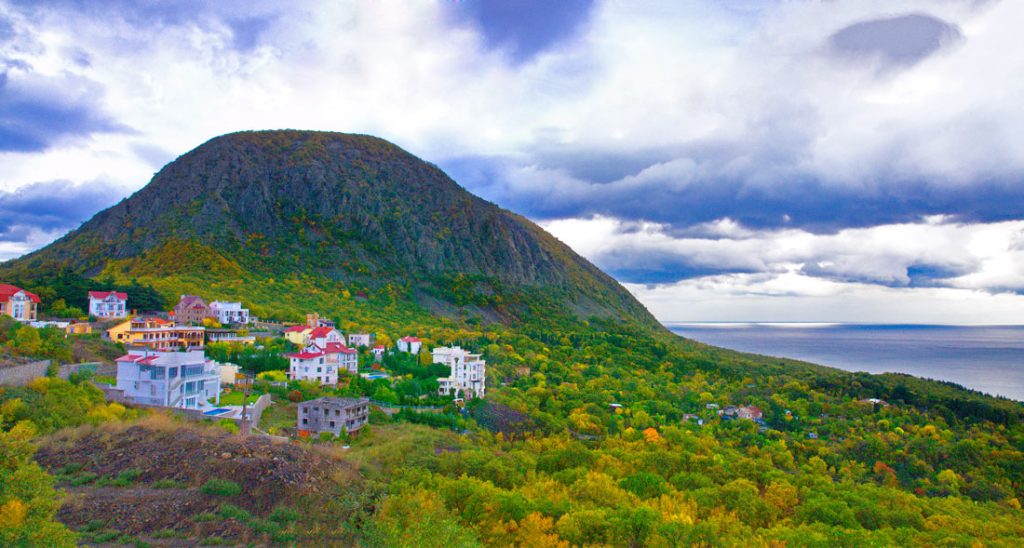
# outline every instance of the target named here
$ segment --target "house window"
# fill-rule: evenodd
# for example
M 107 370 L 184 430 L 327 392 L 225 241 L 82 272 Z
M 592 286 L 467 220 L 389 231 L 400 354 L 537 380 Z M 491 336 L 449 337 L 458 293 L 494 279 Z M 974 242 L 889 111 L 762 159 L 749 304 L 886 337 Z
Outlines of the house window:
M 335 421 L 330 421 L 330 427 L 333 428 L 335 427 Z
M 303 418 L 301 423 L 305 425 L 308 424 L 308 420 L 307 418 Z
M 307 407 L 303 407 L 302 410 L 303 414 L 308 414 L 309 410 Z
M 336 408 L 335 412 L 335 416 L 340 416 L 340 410 L 337 410 Z

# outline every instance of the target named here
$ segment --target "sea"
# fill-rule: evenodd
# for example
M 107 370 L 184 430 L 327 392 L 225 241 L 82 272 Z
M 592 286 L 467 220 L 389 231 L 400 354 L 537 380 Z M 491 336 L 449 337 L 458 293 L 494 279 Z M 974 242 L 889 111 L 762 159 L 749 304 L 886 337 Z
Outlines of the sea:
M 927 378 L 948 381 L 993 395 L 1024 401 L 1024 326 L 877 325 L 826 323 L 706 323 L 670 322 L 665 325 L 679 335 L 712 345 L 757 354 L 795 359 L 847 370 L 873 373 L 896 372 Z

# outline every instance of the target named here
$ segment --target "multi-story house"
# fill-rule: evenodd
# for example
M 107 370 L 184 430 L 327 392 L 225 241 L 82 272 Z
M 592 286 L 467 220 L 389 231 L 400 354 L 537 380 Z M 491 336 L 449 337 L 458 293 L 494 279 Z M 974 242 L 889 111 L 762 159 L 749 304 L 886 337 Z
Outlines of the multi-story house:
M 128 297 L 126 293 L 113 291 L 88 291 L 89 305 L 89 315 L 94 317 L 111 319 L 116 318 L 124 318 L 128 316 L 127 301 Z
M 322 349 L 327 358 L 327 363 L 337 365 L 339 373 L 343 372 L 347 372 L 352 375 L 358 374 L 358 351 L 352 348 L 349 348 L 340 343 L 327 343 Z
M 326 354 L 314 346 L 311 350 L 309 346 L 301 352 L 293 353 L 285 355 L 289 358 L 289 371 L 288 375 L 291 380 L 304 380 L 315 381 L 322 385 L 336 385 L 338 378 L 338 364 L 328 364 Z
M 293 380 L 310 380 L 318 382 L 323 385 L 337 385 L 339 374 L 344 372 L 354 375 L 358 373 L 358 352 L 339 343 L 325 343 L 323 347 L 313 344 L 307 345 L 301 352 L 289 354 L 289 377 Z
M 374 356 L 375 361 L 379 362 L 382 361 L 384 355 L 386 351 L 385 346 L 381 345 L 377 345 L 371 350 Z
M 344 345 L 345 341 L 345 337 L 340 332 L 333 328 L 329 327 L 314 327 L 308 334 L 304 344 L 314 344 L 322 349 L 326 348 L 328 344 L 339 344 Z
M 242 308 L 241 302 L 232 302 L 212 301 L 209 305 L 212 316 L 216 318 L 218 322 L 224 325 L 244 324 L 248 324 L 250 320 L 248 308 Z
M 398 350 L 401 352 L 405 352 L 414 354 L 418 354 L 422 347 L 421 339 L 410 336 L 400 338 L 397 344 Z
M 25 322 L 35 321 L 37 318 L 37 309 L 41 299 L 36 295 L 13 285 L 5 284 L 0 284 L 0 312 L 9 316 L 18 321 Z
M 354 399 L 348 398 L 322 397 L 317 399 L 299 403 L 297 413 L 297 428 L 300 433 L 317 434 L 324 432 L 329 432 L 336 436 L 340 435 L 342 431 L 349 433 L 356 433 L 368 422 L 369 414 L 369 400 L 365 398 Z
M 220 388 L 220 372 L 214 361 L 207 360 L 202 350 L 162 352 L 143 348 L 130 350 L 128 354 L 117 359 L 117 377 L 116 388 L 124 393 L 125 397 L 138 404 L 181 408 L 198 409 L 212 407 L 208 400 L 213 399 L 215 404 L 219 404 Z
M 375 341 L 376 337 L 372 334 L 348 334 L 348 346 L 356 348 L 361 347 L 370 347 Z
M 174 308 L 175 320 L 181 324 L 201 324 L 206 317 L 214 317 L 211 309 L 201 297 L 192 295 L 181 295 L 179 302 Z
M 438 378 L 440 395 L 449 395 L 459 398 L 481 398 L 485 396 L 485 374 L 486 364 L 479 354 L 472 354 L 461 348 L 456 346 L 434 348 L 432 352 L 433 363 L 447 365 L 451 370 L 451 375 L 447 378 Z
M 107 338 L 114 342 L 120 342 L 127 345 L 142 346 L 155 350 L 170 350 L 200 348 L 204 347 L 205 328 L 198 326 L 192 326 L 178 325 L 174 322 L 154 317 L 136 317 L 115 326 L 107 330 Z

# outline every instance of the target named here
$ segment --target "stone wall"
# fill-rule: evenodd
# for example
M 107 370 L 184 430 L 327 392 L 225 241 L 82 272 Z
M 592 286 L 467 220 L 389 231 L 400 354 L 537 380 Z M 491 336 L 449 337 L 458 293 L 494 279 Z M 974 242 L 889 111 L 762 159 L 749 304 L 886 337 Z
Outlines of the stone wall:
M 0 385 L 19 386 L 24 386 L 36 378 L 45 376 L 48 368 L 52 362 L 49 359 L 19 364 L 14 364 L 0 363 Z

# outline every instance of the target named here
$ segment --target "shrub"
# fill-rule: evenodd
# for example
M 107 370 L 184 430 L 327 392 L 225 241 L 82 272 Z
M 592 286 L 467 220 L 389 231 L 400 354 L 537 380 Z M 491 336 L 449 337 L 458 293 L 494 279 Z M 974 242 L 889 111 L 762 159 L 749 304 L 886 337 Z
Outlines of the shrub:
M 283 506 L 278 506 L 269 514 L 269 519 L 281 523 L 287 523 L 297 521 L 299 517 L 299 513 L 295 510 L 289 507 Z
M 213 513 L 209 512 L 201 512 L 203 513 L 196 514 L 193 518 L 194 521 L 199 522 L 206 522 L 213 521 L 217 520 L 217 515 Z
M 98 475 L 94 473 L 90 472 L 83 472 L 73 476 L 71 476 L 69 481 L 72 486 L 78 486 L 85 485 L 91 483 L 97 479 Z
M 171 479 L 162 479 L 153 483 L 152 487 L 156 489 L 181 489 L 187 487 L 184 483 Z
M 298 390 L 293 390 L 289 392 L 287 398 L 294 403 L 298 403 L 302 401 L 303 397 L 302 393 Z
M 228 419 L 222 419 L 217 422 L 217 425 L 226 431 L 231 434 L 238 434 L 240 430 L 238 424 L 234 420 Z
M 233 481 L 214 478 L 209 480 L 201 486 L 200 490 L 203 494 L 223 496 L 234 496 L 241 493 L 241 488 L 239 484 Z
M 218 514 L 225 519 L 234 519 L 241 522 L 248 522 L 252 519 L 252 515 L 244 509 L 232 504 L 221 504 Z

